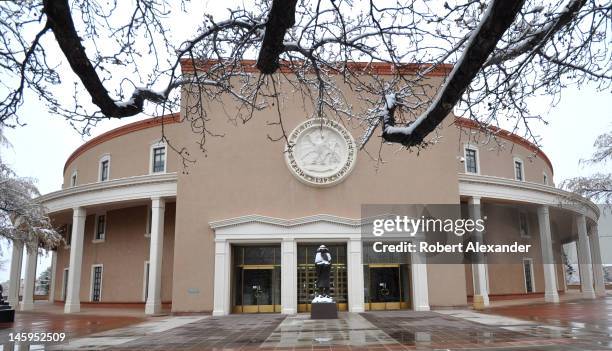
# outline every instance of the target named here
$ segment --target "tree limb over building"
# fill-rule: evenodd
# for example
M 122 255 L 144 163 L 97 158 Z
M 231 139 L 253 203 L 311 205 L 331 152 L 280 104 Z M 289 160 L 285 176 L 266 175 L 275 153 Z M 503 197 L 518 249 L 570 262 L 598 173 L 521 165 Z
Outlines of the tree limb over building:
M 182 106 L 189 112 L 192 129 L 201 136 L 200 145 L 203 149 L 207 138 L 218 134 L 208 128 L 209 117 L 203 101 L 219 101 L 228 96 L 235 100 L 238 113 L 227 118 L 246 123 L 256 111 L 269 107 L 287 91 L 275 89 L 281 77 L 313 107 L 311 117 L 329 118 L 357 124 L 363 129 L 362 148 L 381 129 L 379 142 L 397 143 L 407 147 L 420 147 L 435 139 L 435 129 L 451 111 L 484 124 L 495 124 L 501 119 L 514 121 L 515 130 L 537 143 L 537 136 L 531 134 L 529 122 L 543 118 L 529 111 L 527 100 L 537 96 L 547 96 L 554 105 L 564 85 L 593 82 L 601 89 L 609 89 L 612 78 L 612 56 L 609 47 L 612 6 L 610 0 L 556 0 L 548 2 L 537 0 L 459 0 L 451 2 L 401 1 L 383 6 L 372 0 L 289 0 L 256 0 L 229 10 L 222 21 L 211 15 L 203 15 L 201 27 L 186 41 L 184 32 L 180 32 L 181 42 L 173 39 L 169 18 L 187 6 L 163 1 L 141 0 L 134 3 L 114 1 L 102 4 L 88 0 L 40 0 L 0 3 L 0 70 L 7 78 L 0 94 L 0 124 L 8 126 L 19 124 L 19 112 L 26 90 L 33 91 L 47 104 L 52 112 L 66 117 L 85 131 L 101 119 L 130 117 L 141 113 L 158 115 L 179 109 L 178 87 L 183 87 L 184 99 Z M 428 72 L 448 62 L 455 66 L 445 82 L 435 86 L 426 79 Z M 77 81 L 73 99 L 64 98 L 65 82 L 71 79 L 60 74 L 57 66 L 67 62 Z M 217 62 L 208 70 L 182 74 L 180 67 L 188 59 L 196 66 L 198 62 Z M 355 71 L 356 61 L 373 68 L 380 63 L 393 67 L 387 75 L 377 74 L 376 69 Z M 342 92 L 346 87 L 359 97 L 360 106 L 353 105 Z M 417 63 L 421 69 L 406 75 L 403 69 L 408 61 Z M 254 59 L 255 72 L 245 69 L 243 63 Z M 49 55 L 58 45 L 61 53 L 58 58 Z M 83 87 L 91 99 L 81 98 Z M 289 72 L 278 69 L 288 62 Z

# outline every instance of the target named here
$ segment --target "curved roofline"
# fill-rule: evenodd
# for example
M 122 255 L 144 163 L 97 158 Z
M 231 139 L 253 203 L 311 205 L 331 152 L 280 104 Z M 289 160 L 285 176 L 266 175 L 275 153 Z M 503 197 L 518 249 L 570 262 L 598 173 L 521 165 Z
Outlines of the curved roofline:
M 68 167 L 76 158 L 92 148 L 111 139 L 137 131 L 154 127 L 164 124 L 170 124 L 180 122 L 180 113 L 173 113 L 159 117 L 155 117 L 130 123 L 108 131 L 86 142 L 77 148 L 68 158 L 64 165 L 63 174 L 65 174 Z
M 554 169 L 552 163 L 548 157 L 538 146 L 526 139 L 518 135 L 504 129 L 490 125 L 484 126 L 473 120 L 462 117 L 456 117 L 454 124 L 460 127 L 463 127 L 471 129 L 477 129 L 481 130 L 486 129 L 487 131 L 514 143 L 522 146 L 533 152 L 537 157 L 541 157 L 549 166 L 552 174 L 550 176 L 552 177 L 554 173 Z

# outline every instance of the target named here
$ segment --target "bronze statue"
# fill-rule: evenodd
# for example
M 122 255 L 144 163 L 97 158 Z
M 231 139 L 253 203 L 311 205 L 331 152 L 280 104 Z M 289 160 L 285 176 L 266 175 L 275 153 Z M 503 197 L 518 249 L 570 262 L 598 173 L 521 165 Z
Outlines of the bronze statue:
M 328 249 L 325 245 L 321 245 L 317 250 L 315 258 L 316 276 L 317 274 L 316 283 L 316 295 L 315 300 L 325 299 L 331 301 L 330 292 L 330 274 L 332 263 L 332 258 L 330 253 Z

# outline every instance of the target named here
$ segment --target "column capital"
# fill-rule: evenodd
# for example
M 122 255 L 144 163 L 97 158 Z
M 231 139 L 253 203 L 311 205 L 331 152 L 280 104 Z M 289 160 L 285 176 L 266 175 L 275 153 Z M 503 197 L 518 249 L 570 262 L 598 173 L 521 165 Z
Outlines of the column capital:
M 161 197 L 151 197 L 151 207 L 154 208 L 165 208 L 165 199 Z
M 479 196 L 472 196 L 468 198 L 468 204 L 471 205 L 480 205 L 481 203 L 481 197 Z
M 85 217 L 87 213 L 86 209 L 82 207 L 74 207 L 73 210 L 73 217 Z
M 539 214 L 541 212 L 542 214 L 547 213 L 549 213 L 549 206 L 547 205 L 543 205 L 539 206 L 537 210 Z

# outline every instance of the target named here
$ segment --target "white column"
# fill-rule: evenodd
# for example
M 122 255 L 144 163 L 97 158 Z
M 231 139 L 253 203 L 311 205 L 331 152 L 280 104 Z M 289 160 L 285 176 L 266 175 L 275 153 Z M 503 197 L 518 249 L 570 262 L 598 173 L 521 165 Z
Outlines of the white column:
M 213 300 L 213 316 L 219 316 L 228 315 L 230 311 L 230 245 L 228 241 L 223 239 L 215 239 L 215 256 L 214 279 L 214 284 L 213 289 L 214 293 Z
M 429 311 L 430 309 L 428 297 L 428 284 L 426 258 L 425 255 L 419 252 L 411 253 L 412 292 L 413 308 L 416 311 Z
M 286 238 L 282 240 L 281 247 L 281 298 L 282 314 L 287 314 L 291 315 L 297 313 L 297 283 L 296 279 L 297 275 L 296 241 L 292 238 Z
M 21 273 L 23 254 L 23 242 L 18 240 L 14 240 L 13 245 L 11 262 L 10 279 L 8 297 L 8 301 L 11 306 L 16 309 L 19 303 L 19 295 L 21 280 Z
M 347 271 L 348 275 L 348 281 L 349 311 L 355 313 L 364 312 L 364 282 L 362 256 L 362 242 L 360 238 L 349 239 L 347 250 L 349 254 Z
M 476 253 L 474 256 L 477 262 L 472 264 L 474 292 L 473 301 L 474 299 L 474 306 L 478 308 L 489 306 L 489 299 L 487 285 L 486 263 L 484 263 L 484 255 L 481 253 Z M 469 217 L 475 221 L 480 220 L 481 218 L 481 201 L 480 197 L 472 197 L 468 199 L 468 209 Z M 484 243 L 484 232 L 474 232 L 474 239 L 480 243 Z
M 592 257 L 592 263 L 594 280 L 594 284 L 595 292 L 597 296 L 606 296 L 604 275 L 603 270 L 603 260 L 600 249 L 600 244 L 597 225 L 594 225 L 592 229 L 589 240 Z
M 151 213 L 151 232 L 150 236 L 149 271 L 149 282 L 147 300 L 145 306 L 145 313 L 151 315 L 161 313 L 161 283 L 162 265 L 164 229 L 165 200 L 160 198 L 152 198 Z
M 51 268 L 50 277 L 49 288 L 49 292 L 48 296 L 49 302 L 53 303 L 55 299 L 55 282 L 56 278 L 57 260 L 57 251 L 53 250 L 51 252 Z
M 32 310 L 34 306 L 34 302 L 33 298 L 34 294 L 34 288 L 36 277 L 36 270 L 37 262 L 38 250 L 37 248 L 33 250 L 26 250 L 25 276 L 24 279 L 24 290 L 21 304 L 20 305 L 20 309 L 23 311 L 27 311 Z
M 72 228 L 69 266 L 68 279 L 65 304 L 64 309 L 64 313 L 75 313 L 80 311 L 80 294 L 81 272 L 83 249 L 84 232 L 86 216 L 86 209 L 79 207 L 73 209 L 73 224 Z
M 589 242 L 587 234 L 586 219 L 584 215 L 578 215 L 576 221 L 578 236 L 577 248 L 580 271 L 581 290 L 583 295 L 588 298 L 594 298 L 595 294 L 593 288 L 593 279 L 589 246 Z
M 541 206 L 537 209 L 540 236 L 540 240 L 544 273 L 545 291 L 545 301 L 550 302 L 559 302 L 559 298 L 557 286 L 556 271 L 554 260 L 551 235 L 549 210 L 548 206 Z

